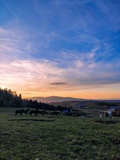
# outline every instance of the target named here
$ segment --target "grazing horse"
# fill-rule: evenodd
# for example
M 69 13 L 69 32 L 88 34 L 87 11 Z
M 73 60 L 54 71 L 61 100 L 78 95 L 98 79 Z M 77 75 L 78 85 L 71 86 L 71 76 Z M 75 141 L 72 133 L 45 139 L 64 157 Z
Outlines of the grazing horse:
M 16 110 L 15 112 L 15 116 L 19 115 L 18 114 L 22 116 L 23 112 L 24 114 L 24 109 L 20 109 L 22 110 Z
M 59 111 L 53 111 L 48 114 L 50 115 L 60 115 L 61 112 Z
M 36 110 L 32 110 L 29 112 L 29 116 L 30 114 L 32 117 L 33 113 L 36 117 L 38 115 L 39 111 L 37 108 Z
M 116 109 L 116 110 L 112 112 L 112 116 L 116 117 L 120 117 L 120 109 Z
M 106 117 L 111 118 L 112 118 L 112 111 L 102 110 L 104 111 L 99 111 L 99 117 L 102 119 Z
M 38 111 L 38 114 L 43 115 L 47 115 L 49 113 L 46 111 Z
M 26 114 L 27 117 L 29 111 L 31 110 L 29 109 L 25 110 L 24 109 L 24 113 Z

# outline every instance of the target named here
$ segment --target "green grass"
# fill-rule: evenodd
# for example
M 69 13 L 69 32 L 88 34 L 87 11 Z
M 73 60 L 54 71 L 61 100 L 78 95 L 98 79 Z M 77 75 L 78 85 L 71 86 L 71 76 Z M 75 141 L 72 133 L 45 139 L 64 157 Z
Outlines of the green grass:
M 16 117 L 12 114 L 14 110 L 8 110 L 0 110 L 0 160 L 34 160 L 38 158 L 41 160 L 120 160 L 120 120 L 118 119 L 112 121 L 115 123 L 111 123 L 107 124 L 105 122 L 110 120 L 105 120 L 104 123 L 97 122 L 98 118 L 92 118 L 80 119 L 79 117 L 59 116 L 55 116 L 51 117 L 47 116 L 37 116 L 39 117 L 31 116 L 18 116 Z

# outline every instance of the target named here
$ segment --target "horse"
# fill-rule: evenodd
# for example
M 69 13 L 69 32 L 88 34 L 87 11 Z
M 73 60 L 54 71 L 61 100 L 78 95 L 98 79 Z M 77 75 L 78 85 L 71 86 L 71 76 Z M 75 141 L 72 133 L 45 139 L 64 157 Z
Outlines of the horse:
M 16 110 L 15 112 L 15 116 L 17 116 L 19 114 L 21 117 L 24 112 L 24 109 L 20 109 L 22 110 Z
M 29 109 L 25 110 L 24 109 L 24 113 L 26 114 L 27 117 L 29 111 L 31 110 Z
M 102 119 L 106 117 L 110 118 L 114 118 L 111 116 L 113 116 L 112 111 L 107 110 L 109 111 L 105 110 L 102 110 L 104 111 L 99 111 L 99 117 Z
M 29 113 L 29 115 L 33 116 L 31 115 L 35 114 L 35 116 L 37 116 L 39 112 L 39 110 L 37 109 L 35 110 L 31 110 Z
M 53 111 L 48 114 L 50 115 L 60 115 L 61 112 L 59 111 Z
M 46 111 L 38 111 L 38 114 L 43 115 L 47 115 L 49 113 Z
M 120 109 L 116 109 L 116 110 L 112 112 L 112 116 L 116 117 L 120 117 Z

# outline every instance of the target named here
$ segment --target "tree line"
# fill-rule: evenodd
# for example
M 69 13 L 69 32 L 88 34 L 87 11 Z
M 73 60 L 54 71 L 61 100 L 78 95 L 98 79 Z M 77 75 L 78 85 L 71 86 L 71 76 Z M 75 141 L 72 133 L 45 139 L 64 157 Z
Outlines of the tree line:
M 10 89 L 5 88 L 5 89 L 0 88 L 0 107 L 10 107 L 23 108 L 27 107 L 28 108 L 35 108 L 47 110 L 59 110 L 61 111 L 66 109 L 66 107 L 63 107 L 59 105 L 58 106 L 54 106 L 46 103 L 39 102 L 36 100 L 26 99 L 22 99 L 22 95 L 21 94 L 17 95 L 16 91 L 13 91 Z

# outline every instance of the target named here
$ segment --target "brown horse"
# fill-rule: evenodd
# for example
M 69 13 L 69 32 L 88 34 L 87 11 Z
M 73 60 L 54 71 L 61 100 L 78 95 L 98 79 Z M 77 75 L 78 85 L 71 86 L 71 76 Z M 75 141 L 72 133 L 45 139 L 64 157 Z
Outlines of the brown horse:
M 120 109 L 116 109 L 116 110 L 112 112 L 112 115 L 115 117 L 120 117 Z

